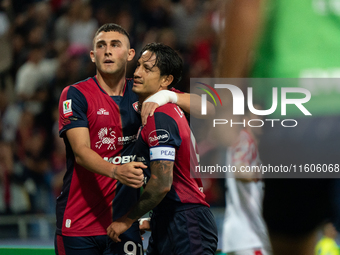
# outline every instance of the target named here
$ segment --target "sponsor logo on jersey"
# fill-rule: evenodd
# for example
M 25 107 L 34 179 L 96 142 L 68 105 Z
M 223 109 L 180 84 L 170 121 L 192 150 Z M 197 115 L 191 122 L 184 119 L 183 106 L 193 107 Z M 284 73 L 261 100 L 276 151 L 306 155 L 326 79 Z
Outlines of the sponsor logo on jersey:
M 140 156 L 136 158 L 136 161 L 139 162 L 144 162 L 142 163 L 146 164 L 146 161 L 144 157 L 142 156 Z
M 70 228 L 71 226 L 71 219 L 67 219 L 65 222 L 65 226 L 66 228 Z
M 118 137 L 118 144 L 121 145 L 128 144 L 135 141 L 137 139 L 137 135 L 132 135 L 130 136 Z
M 97 111 L 97 115 L 109 115 L 109 112 L 104 109 L 105 108 L 101 108 Z
M 115 131 L 111 130 L 113 129 L 111 128 L 104 127 L 99 130 L 98 135 L 99 141 L 97 142 L 96 143 L 95 147 L 99 149 L 104 145 L 107 146 L 107 150 L 111 150 L 115 149 L 116 151 L 115 142 L 116 137 L 115 135 Z
M 137 113 L 140 113 L 138 105 L 138 101 L 137 101 L 132 104 L 132 105 L 134 109 Z
M 63 101 L 63 111 L 64 117 L 72 116 L 73 115 L 72 108 L 72 99 L 67 100 Z
M 109 157 L 104 157 L 103 159 L 108 162 L 114 164 L 124 164 L 134 161 L 136 157 L 136 155 L 128 155 L 124 156 L 118 156 L 107 158 Z
M 165 143 L 169 140 L 170 136 L 169 132 L 163 129 L 157 129 L 151 132 L 150 133 L 148 137 L 148 141 L 150 146 L 155 146 L 160 143 Z
M 148 180 L 148 177 L 146 176 L 144 176 L 144 184 L 147 184 Z

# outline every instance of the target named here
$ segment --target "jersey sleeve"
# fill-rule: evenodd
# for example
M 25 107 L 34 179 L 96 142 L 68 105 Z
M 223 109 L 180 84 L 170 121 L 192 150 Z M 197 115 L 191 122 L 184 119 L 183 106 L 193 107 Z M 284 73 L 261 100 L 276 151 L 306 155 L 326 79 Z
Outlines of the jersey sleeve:
M 174 161 L 175 159 L 176 149 L 178 149 L 182 142 L 177 124 L 173 118 L 166 114 L 162 112 L 156 112 L 153 116 L 148 119 L 147 124 L 143 127 L 141 135 L 144 141 L 150 149 L 150 161 L 163 160 L 167 160 Z
M 256 152 L 256 148 L 250 136 L 245 132 L 241 132 L 240 136 L 239 141 L 235 147 L 234 145 L 233 152 L 233 161 L 235 165 L 252 165 L 252 163 L 256 158 L 257 154 Z
M 170 91 L 181 94 L 183 94 L 185 93 L 181 91 L 177 89 L 176 89 L 173 87 L 169 89 Z
M 63 91 L 60 97 L 59 104 L 59 136 L 63 136 L 66 130 L 78 127 L 88 127 L 87 112 L 88 105 L 85 96 L 77 89 L 72 86 L 67 86 Z

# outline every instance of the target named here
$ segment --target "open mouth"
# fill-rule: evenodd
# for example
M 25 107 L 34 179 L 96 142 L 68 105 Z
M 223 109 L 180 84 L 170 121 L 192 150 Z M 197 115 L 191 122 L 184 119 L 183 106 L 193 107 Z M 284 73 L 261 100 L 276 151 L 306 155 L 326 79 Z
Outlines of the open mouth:
M 114 63 L 112 60 L 105 60 L 104 62 L 105 64 L 109 64 Z

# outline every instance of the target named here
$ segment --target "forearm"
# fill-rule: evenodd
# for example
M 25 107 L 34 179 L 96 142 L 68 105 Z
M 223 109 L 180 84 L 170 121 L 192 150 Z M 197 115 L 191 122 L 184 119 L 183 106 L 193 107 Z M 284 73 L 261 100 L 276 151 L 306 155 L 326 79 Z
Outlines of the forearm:
M 74 152 L 76 162 L 83 167 L 92 172 L 112 178 L 115 178 L 115 172 L 118 166 L 119 165 L 114 165 L 106 161 L 97 153 L 91 149 L 87 147 L 83 146 L 83 148 L 77 150 L 77 152 Z
M 167 191 L 162 191 L 162 189 L 161 185 L 154 180 L 150 180 L 139 200 L 135 207 L 131 210 L 127 216 L 130 220 L 134 221 L 138 219 L 158 205 L 160 203 L 167 193 Z
M 201 98 L 199 95 L 186 93 L 177 93 L 177 105 L 185 111 L 185 112 L 190 114 L 197 118 L 201 118 L 204 117 L 201 113 Z M 212 116 L 215 114 L 215 108 L 212 103 L 208 102 L 207 103 L 207 115 Z
M 255 0 L 251 1 L 245 0 L 234 0 L 226 5 L 226 17 L 225 28 L 221 36 L 217 69 L 217 77 L 229 77 L 233 78 L 244 77 L 245 71 L 249 62 L 249 53 L 254 48 L 256 40 L 259 34 L 261 19 L 261 7 L 263 0 Z
M 161 160 L 159 161 L 152 161 L 150 167 L 151 171 L 151 175 L 150 179 L 147 184 L 144 191 L 135 207 L 128 213 L 127 218 L 134 221 L 141 217 L 146 213 L 151 210 L 158 205 L 170 190 L 171 188 L 173 177 L 173 161 L 165 161 Z

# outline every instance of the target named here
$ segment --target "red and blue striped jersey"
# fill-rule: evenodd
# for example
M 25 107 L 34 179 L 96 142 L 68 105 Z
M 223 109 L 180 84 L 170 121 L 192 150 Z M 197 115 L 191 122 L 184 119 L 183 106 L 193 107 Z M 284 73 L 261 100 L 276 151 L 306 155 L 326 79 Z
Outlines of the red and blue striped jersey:
M 180 108 L 174 104 L 169 103 L 165 105 L 157 108 L 153 116 L 148 118 L 147 123 L 140 131 L 135 147 L 135 153 L 138 160 L 144 163 L 149 167 L 143 171 L 149 181 L 151 172 L 150 169 L 150 162 L 156 160 L 169 160 L 174 161 L 173 176 L 173 181 L 171 189 L 163 200 L 153 211 L 165 211 L 177 205 L 182 208 L 182 204 L 201 204 L 209 206 L 205 199 L 202 182 L 200 178 L 193 178 L 195 173 L 195 166 L 198 166 L 198 159 L 196 153 L 196 144 L 194 138 L 184 114 Z
M 106 235 L 106 229 L 113 220 L 125 214 L 138 199 L 140 190 L 131 188 L 121 184 L 114 179 L 91 172 L 76 163 L 74 155 L 65 133 L 68 129 L 80 127 L 88 127 L 90 136 L 91 149 L 98 153 L 103 159 L 114 164 L 123 164 L 132 161 L 136 158 L 132 153 L 133 147 L 137 136 L 137 132 L 141 122 L 139 113 L 137 112 L 138 96 L 132 92 L 133 80 L 126 79 L 123 96 L 109 96 L 100 86 L 97 80 L 93 77 L 67 87 L 62 92 L 59 104 L 59 134 L 64 140 L 66 146 L 67 162 L 67 171 L 64 177 L 64 181 L 61 195 L 57 199 L 57 234 L 69 236 L 85 236 Z

